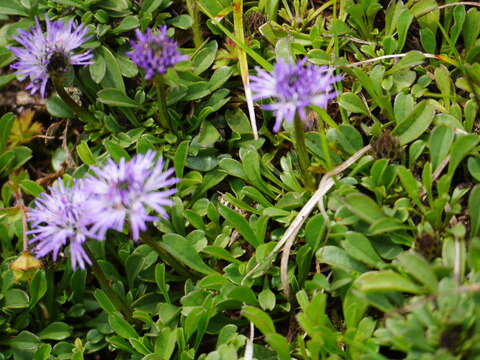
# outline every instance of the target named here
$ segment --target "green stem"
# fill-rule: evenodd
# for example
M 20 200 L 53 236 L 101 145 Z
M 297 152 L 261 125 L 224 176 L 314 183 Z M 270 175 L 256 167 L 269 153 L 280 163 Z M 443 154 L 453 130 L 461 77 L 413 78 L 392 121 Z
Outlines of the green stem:
M 119 310 L 125 317 L 127 321 L 132 321 L 132 312 L 130 308 L 117 294 L 112 288 L 105 276 L 105 275 L 95 257 L 87 246 L 84 246 L 84 249 L 90 259 L 92 263 L 91 267 L 94 274 L 100 284 L 101 288 L 105 293 L 117 310 Z
M 309 190 L 315 190 L 315 185 L 312 177 L 308 170 L 310 163 L 306 146 L 305 139 L 304 125 L 297 113 L 294 119 L 294 131 L 295 145 L 295 149 L 298 155 L 300 166 L 301 171 L 305 184 Z
M 201 28 L 199 12 L 195 0 L 186 0 L 187 10 L 192 19 L 192 25 L 193 39 L 195 47 L 196 48 L 198 48 L 203 42 L 202 32 Z
M 328 145 L 328 140 L 326 136 L 325 127 L 322 119 L 320 119 L 319 124 L 319 131 L 321 142 L 322 150 L 324 154 L 325 158 L 326 165 L 327 171 L 329 171 L 333 168 Z
M 168 264 L 173 268 L 180 274 L 184 276 L 190 277 L 195 276 L 195 274 L 186 269 L 183 265 L 176 260 L 167 250 L 163 248 L 161 242 L 154 240 L 152 236 L 148 232 L 144 232 L 141 236 L 141 241 L 149 246 L 158 253 L 161 259 Z
M 74 101 L 70 95 L 65 91 L 62 81 L 57 77 L 53 77 L 53 82 L 55 89 L 57 93 L 60 97 L 69 107 L 73 111 L 77 117 L 88 123 L 96 122 L 94 116 L 88 111 L 84 109 Z
M 162 75 L 159 74 L 154 77 L 154 84 L 156 89 L 159 106 L 159 110 L 158 114 L 159 118 L 159 122 L 162 127 L 166 129 L 171 129 L 170 124 L 168 112 L 166 102 L 166 96 L 164 80 Z

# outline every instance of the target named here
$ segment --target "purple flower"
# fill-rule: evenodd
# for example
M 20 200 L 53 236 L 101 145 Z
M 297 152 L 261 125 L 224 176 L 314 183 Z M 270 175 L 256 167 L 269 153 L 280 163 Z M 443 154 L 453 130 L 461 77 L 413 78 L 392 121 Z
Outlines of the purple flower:
M 78 181 L 74 183 L 73 187 L 65 187 L 61 181 L 50 187 L 50 194 L 46 193 L 42 193 L 35 201 L 35 208 L 29 209 L 27 219 L 32 230 L 28 231 L 27 234 L 34 234 L 33 238 L 28 242 L 35 243 L 34 252 L 37 258 L 41 258 L 51 253 L 54 261 L 56 260 L 59 252 L 68 243 L 70 246 L 70 251 L 72 266 L 74 270 L 78 267 L 85 270 L 85 264 L 91 264 L 91 261 L 83 248 L 83 244 L 87 238 L 92 236 L 88 228 L 91 222 L 88 215 L 90 213 L 89 209 L 88 194 L 83 190 L 82 183 Z
M 278 132 L 284 119 L 289 123 L 293 122 L 296 112 L 304 122 L 307 118 L 305 108 L 311 105 L 326 108 L 329 101 L 337 96 L 332 85 L 343 78 L 340 76 L 333 76 L 333 69 L 325 66 L 321 67 L 306 62 L 306 57 L 295 64 L 287 64 L 281 60 L 275 64 L 273 73 L 269 73 L 261 69 L 257 68 L 258 76 L 251 76 L 251 87 L 254 94 L 253 99 L 256 100 L 274 97 L 278 101 L 268 105 L 263 105 L 265 109 L 274 111 L 276 120 L 273 131 Z
M 161 159 L 155 160 L 156 155 L 155 151 L 149 151 L 145 154 L 137 155 L 127 162 L 123 157 L 118 164 L 110 159 L 102 168 L 92 167 L 96 176 L 90 176 L 85 179 L 86 190 L 92 195 L 91 205 L 95 212 L 91 214 L 94 221 L 91 230 L 100 238 L 104 238 L 108 229 L 122 231 L 124 224 L 128 222 L 134 240 L 138 240 L 140 232 L 147 230 L 146 222 L 159 220 L 157 217 L 149 215 L 150 208 L 165 218 L 169 217 L 163 207 L 174 203 L 168 198 L 175 193 L 177 189 L 162 189 L 173 185 L 179 181 L 172 176 L 173 168 L 163 172 L 164 163 Z
M 92 56 L 90 49 L 82 53 L 74 54 L 74 50 L 80 46 L 89 39 L 88 33 L 88 29 L 81 25 L 75 25 L 72 19 L 67 25 L 61 21 L 56 21 L 52 22 L 46 16 L 46 33 L 43 32 L 38 18 L 35 18 L 36 27 L 30 27 L 30 32 L 23 30 L 18 30 L 18 35 L 13 38 L 24 48 L 8 47 L 17 57 L 18 61 L 12 65 L 12 69 L 16 69 L 20 80 L 30 78 L 30 84 L 25 88 L 34 94 L 39 90 L 42 97 L 45 97 L 46 87 L 50 77 L 67 71 L 69 66 L 74 65 L 86 65 L 91 64 Z
M 164 74 L 169 67 L 173 67 L 177 63 L 188 58 L 181 55 L 178 49 L 176 41 L 170 39 L 167 35 L 167 26 L 160 26 L 156 32 L 153 32 L 149 27 L 144 35 L 138 28 L 135 32 L 138 41 L 131 41 L 132 50 L 127 54 L 135 64 L 145 70 L 145 78 L 148 80 L 152 78 L 155 74 Z

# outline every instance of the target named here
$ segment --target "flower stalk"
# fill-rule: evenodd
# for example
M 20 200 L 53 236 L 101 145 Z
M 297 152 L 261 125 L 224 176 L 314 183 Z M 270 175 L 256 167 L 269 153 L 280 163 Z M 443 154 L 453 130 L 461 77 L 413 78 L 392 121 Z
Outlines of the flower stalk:
M 89 257 L 92 263 L 91 268 L 95 276 L 99 283 L 101 288 L 118 311 L 122 313 L 129 322 L 132 320 L 132 312 L 130 308 L 117 294 L 112 288 L 107 279 L 103 271 L 100 266 L 95 257 L 87 246 L 85 246 L 84 249 L 86 253 Z
M 305 186 L 311 191 L 315 190 L 315 186 L 313 178 L 310 173 L 308 169 L 310 165 L 310 162 L 305 141 L 305 137 L 304 124 L 300 118 L 298 114 L 295 114 L 294 121 L 294 127 L 295 149 L 298 155 L 300 166 L 301 171 Z
M 72 97 L 66 92 L 61 79 L 57 77 L 53 77 L 52 79 L 56 91 L 59 96 L 75 114 L 78 118 L 85 122 L 90 123 L 94 122 L 95 120 L 94 116 L 87 110 L 84 109 L 74 101 Z
M 158 102 L 159 109 L 158 114 L 158 121 L 161 126 L 166 129 L 171 129 L 167 106 L 166 103 L 166 96 L 165 85 L 163 75 L 157 74 L 154 78 L 154 85 L 156 90 Z
M 186 0 L 187 10 L 189 14 L 192 19 L 192 25 L 193 39 L 195 47 L 196 48 L 200 47 L 202 45 L 203 41 L 202 32 L 200 22 L 200 14 L 195 0 Z
M 155 240 L 154 239 L 149 232 L 144 232 L 141 237 L 141 241 L 152 248 L 159 255 L 162 260 L 173 268 L 181 275 L 186 276 L 190 278 L 195 275 L 187 269 L 180 263 L 162 247 L 161 243 Z

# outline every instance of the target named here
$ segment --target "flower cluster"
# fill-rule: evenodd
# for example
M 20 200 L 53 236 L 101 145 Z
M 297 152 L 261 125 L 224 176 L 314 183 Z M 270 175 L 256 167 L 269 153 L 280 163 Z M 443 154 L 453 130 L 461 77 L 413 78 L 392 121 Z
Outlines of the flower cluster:
M 306 108 L 312 105 L 318 106 L 322 108 L 326 108 L 329 101 L 335 98 L 338 94 L 334 91 L 333 84 L 342 79 L 342 76 L 333 76 L 333 69 L 325 66 L 321 67 L 306 62 L 306 58 L 294 64 L 288 64 L 282 61 L 277 62 L 272 74 L 257 68 L 258 76 L 251 76 L 251 87 L 254 94 L 253 99 L 256 100 L 270 98 L 275 98 L 277 102 L 267 105 L 263 105 L 265 109 L 274 111 L 276 120 L 273 131 L 278 132 L 281 126 L 283 119 L 289 123 L 293 122 L 295 115 L 298 114 L 302 121 L 307 121 Z
M 74 51 L 89 39 L 88 33 L 88 29 L 81 25 L 75 25 L 72 19 L 67 25 L 61 21 L 51 21 L 46 16 L 46 32 L 44 33 L 39 22 L 39 18 L 35 18 L 35 27 L 31 27 L 30 31 L 18 30 L 18 35 L 14 38 L 23 48 L 12 47 L 8 47 L 19 60 L 11 66 L 16 70 L 20 80 L 24 80 L 29 77 L 30 82 L 26 89 L 33 94 L 39 91 L 41 96 L 45 97 L 47 84 L 52 75 L 56 76 L 61 73 L 67 71 L 69 66 L 74 65 L 87 65 L 92 63 L 93 54 L 89 50 L 74 55 Z
M 76 180 L 72 187 L 66 187 L 60 182 L 50 188 L 50 193 L 42 193 L 35 202 L 35 207 L 28 212 L 28 220 L 32 229 L 29 233 L 34 235 L 30 242 L 35 244 L 34 253 L 40 258 L 52 253 L 53 261 L 57 258 L 59 251 L 69 243 L 73 270 L 78 267 L 82 269 L 91 262 L 84 250 L 83 243 L 89 238 L 105 240 L 108 229 L 122 231 L 127 222 L 134 240 L 138 240 L 140 232 L 147 230 L 146 222 L 157 221 L 158 217 L 149 215 L 152 209 L 164 218 L 168 217 L 164 207 L 173 204 L 169 197 L 176 192 L 175 188 L 167 189 L 179 181 L 173 177 L 173 168 L 163 172 L 164 163 L 161 159 L 155 160 L 157 154 L 151 150 L 146 153 L 137 155 L 129 161 L 121 160 L 118 164 L 110 160 L 102 167 L 93 167 L 93 174 L 83 179 Z
M 177 63 L 188 58 L 181 55 L 178 49 L 176 41 L 169 38 L 167 34 L 167 26 L 161 26 L 155 33 L 149 27 L 144 35 L 138 28 L 135 32 L 137 39 L 136 41 L 131 41 L 132 51 L 128 53 L 128 55 L 136 65 L 144 69 L 145 71 L 145 78 L 148 80 L 152 78 L 156 74 L 164 74 L 169 67 L 173 67 Z

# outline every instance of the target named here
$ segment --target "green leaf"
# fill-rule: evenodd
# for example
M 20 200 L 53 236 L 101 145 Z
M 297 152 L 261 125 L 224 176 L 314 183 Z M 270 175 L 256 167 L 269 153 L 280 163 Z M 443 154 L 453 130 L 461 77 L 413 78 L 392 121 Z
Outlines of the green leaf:
M 199 75 L 209 68 L 213 63 L 215 59 L 217 50 L 218 49 L 218 45 L 216 41 L 213 40 L 209 42 L 192 56 L 191 60 L 194 70 L 193 72 L 195 75 Z
M 165 270 L 165 264 L 161 263 L 163 264 L 157 264 L 155 267 L 155 280 L 160 291 L 164 297 L 167 302 L 170 303 L 170 297 L 168 291 L 169 287 L 166 281 Z
M 0 0 L 0 14 L 5 15 L 18 15 L 24 17 L 28 17 L 29 13 L 26 8 L 20 5 L 18 1 L 6 0 Z
M 183 177 L 184 169 L 188 154 L 190 141 L 186 140 L 185 140 L 178 145 L 175 153 L 174 162 L 175 173 L 176 177 L 181 178 Z
M 60 118 L 73 118 L 74 114 L 69 107 L 59 96 L 55 95 L 53 95 L 47 100 L 46 104 L 47 110 L 52 116 Z
M 168 20 L 167 19 L 167 23 L 172 26 L 185 30 L 189 29 L 192 26 L 193 22 L 192 18 L 189 15 L 183 14 Z
M 164 0 L 146 0 L 142 2 L 141 14 L 142 13 L 148 13 L 150 14 L 154 12 L 158 7 L 162 5 L 163 1 Z
M 29 298 L 28 294 L 24 291 L 20 289 L 9 289 L 5 294 L 5 308 L 13 310 L 14 309 L 23 309 L 28 307 L 29 305 Z
M 156 358 L 148 358 L 154 354 L 148 355 L 141 360 L 167 360 L 171 359 L 176 345 L 177 333 L 176 329 L 172 329 L 168 327 L 163 327 L 160 331 L 156 338 L 155 342 L 155 355 L 159 356 Z
M 234 258 L 228 251 L 221 247 L 217 246 L 207 246 L 201 251 L 206 254 L 207 254 L 212 257 L 225 260 L 234 263 L 242 263 L 238 259 Z
M 402 224 L 401 220 L 391 217 L 385 217 L 378 220 L 371 224 L 368 230 L 368 235 L 373 235 L 371 236 L 379 235 L 390 232 L 393 232 L 399 230 L 410 229 L 409 225 Z
M 400 123 L 407 118 L 408 115 L 413 111 L 414 107 L 414 99 L 412 95 L 401 92 L 395 97 L 394 106 L 395 123 Z
M 225 118 L 227 122 L 229 127 L 235 132 L 239 134 L 251 134 L 251 127 L 247 116 L 241 109 L 236 107 L 232 110 L 228 109 L 225 114 Z
M 8 341 L 8 343 L 14 355 L 14 360 L 28 360 L 32 359 L 40 344 L 40 340 L 37 335 L 34 334 L 27 331 L 22 331 L 12 339 Z
M 469 197 L 468 204 L 468 209 L 470 217 L 471 225 L 471 237 L 480 235 L 480 185 L 476 185 L 472 190 Z
M 355 280 L 355 285 L 361 292 L 381 292 L 398 291 L 410 293 L 419 294 L 423 292 L 421 288 L 415 284 L 410 280 L 399 274 L 390 270 L 386 270 L 384 271 L 376 271 L 368 272 L 363 274 Z
M 112 329 L 120 336 L 127 339 L 134 338 L 138 339 L 139 336 L 134 328 L 125 320 L 117 313 L 110 313 L 108 316 L 108 321 Z
M 186 94 L 183 98 L 182 100 L 187 101 L 192 101 L 200 99 L 210 94 L 211 93 L 210 84 L 209 82 L 203 81 L 199 81 L 189 85 L 188 90 Z
M 456 43 L 461 33 L 466 16 L 466 11 L 464 6 L 455 6 L 453 9 L 453 13 L 454 23 L 450 30 L 450 40 L 452 44 Z
M 398 136 L 401 146 L 411 142 L 419 137 L 427 130 L 431 123 L 433 119 L 434 113 L 434 107 L 426 101 L 422 101 L 422 102 L 418 104 L 412 113 L 404 120 L 400 123 L 393 129 L 392 134 Z
M 265 339 L 268 344 L 276 351 L 279 359 L 282 360 L 289 360 L 291 359 L 290 354 L 290 348 L 289 344 L 285 338 L 281 335 L 277 333 L 268 333 L 270 334 L 266 334 Z
M 94 296 L 97 302 L 103 310 L 109 314 L 114 313 L 118 310 L 116 308 L 114 305 L 108 297 L 103 290 L 97 289 L 96 289 L 94 293 Z
M 431 266 L 424 258 L 417 254 L 412 252 L 403 252 L 397 258 L 406 272 L 413 278 L 424 285 L 431 293 L 436 293 L 438 288 L 438 281 L 436 276 Z
M 155 353 L 161 358 L 147 358 L 152 355 L 148 355 L 141 360 L 166 360 L 171 359 L 177 341 L 177 333 L 176 329 L 172 329 L 168 327 L 164 327 L 160 332 L 157 337 L 155 341 Z
M 90 149 L 88 145 L 85 141 L 81 141 L 79 145 L 77 147 L 77 153 L 85 165 L 91 166 L 96 164 L 96 159 Z
M 341 242 L 343 248 L 344 248 L 348 255 L 355 259 L 373 267 L 377 268 L 381 268 L 384 264 L 384 263 L 377 253 L 368 239 L 368 238 L 360 233 L 350 232 L 345 235 L 345 240 Z
M 274 324 L 272 320 L 268 314 L 257 308 L 252 306 L 247 305 L 242 308 L 241 314 L 249 320 L 254 323 L 255 327 L 259 329 L 264 335 L 275 334 L 276 332 Z
M 212 125 L 210 121 L 205 121 L 202 125 L 199 133 L 192 141 L 191 147 L 193 148 L 196 146 L 204 147 L 205 148 L 209 147 L 213 147 L 215 143 L 219 140 L 221 136 L 216 127 Z
M 134 282 L 136 278 L 141 271 L 143 267 L 145 264 L 145 260 L 144 256 L 137 254 L 132 254 L 127 257 L 125 264 L 125 268 L 127 275 L 128 283 L 130 288 L 133 288 Z
M 428 28 L 423 28 L 421 29 L 420 30 L 420 37 L 421 43 L 425 51 L 429 53 L 435 53 L 436 47 L 437 47 L 435 34 Z
M 411 51 L 399 61 L 389 70 L 385 73 L 388 75 L 407 69 L 409 69 L 417 65 L 422 64 L 425 58 L 425 57 L 422 52 L 415 51 Z
M 375 103 L 379 106 L 387 119 L 393 120 L 393 109 L 389 97 L 385 96 L 382 92 L 380 84 L 374 81 L 364 73 L 361 69 L 357 68 L 352 68 L 347 70 L 353 74 L 360 82 L 361 84 L 367 91 L 372 98 Z
M 52 346 L 49 344 L 41 344 L 38 349 L 35 353 L 35 355 L 32 360 L 48 360 L 50 357 Z
M 94 60 L 93 59 L 93 64 L 89 65 L 89 69 L 90 75 L 93 81 L 98 84 L 104 79 L 106 72 L 107 68 L 105 60 L 101 55 L 97 53 Z
M 237 212 L 225 206 L 221 205 L 219 207 L 219 211 L 222 216 L 238 231 L 247 242 L 255 248 L 260 245 L 262 241 L 259 239 L 257 237 L 253 230 L 243 216 Z
M 348 272 L 355 271 L 362 273 L 368 271 L 368 269 L 365 265 L 349 256 L 346 251 L 336 246 L 327 245 L 321 248 L 316 252 L 316 256 L 319 261 L 327 264 L 335 268 L 338 268 Z
M 245 286 L 241 286 L 234 289 L 228 294 L 228 298 L 232 300 L 240 301 L 244 304 L 251 305 L 257 305 L 258 303 L 257 298 L 255 292 L 251 289 Z
M 163 241 L 159 243 L 162 247 L 166 249 L 170 254 L 183 263 L 193 269 L 201 273 L 208 275 L 216 272 L 204 263 L 197 251 L 193 246 L 190 241 L 183 237 L 177 234 L 170 233 L 163 236 Z
M 70 337 L 73 329 L 73 327 L 63 322 L 54 322 L 49 325 L 37 334 L 43 340 L 62 340 Z
M 12 113 L 5 113 L 0 119 L 0 154 L 2 154 L 6 148 L 12 127 L 15 120 L 15 115 Z
M 29 285 L 30 301 L 30 308 L 33 308 L 42 297 L 46 294 L 47 288 L 47 282 L 46 277 L 44 271 L 37 271 Z
M 385 214 L 382 210 L 372 199 L 365 195 L 360 193 L 353 193 L 344 198 L 344 202 L 347 208 L 354 214 L 363 220 L 369 223 L 373 223 L 378 220 L 387 216 Z
M 276 303 L 276 299 L 275 294 L 268 288 L 264 288 L 258 295 L 258 301 L 263 310 L 270 310 L 270 311 L 274 309 Z
M 477 9 L 472 7 L 468 11 L 466 15 L 465 22 L 463 27 L 462 34 L 464 41 L 465 47 L 467 50 L 473 47 L 477 39 L 480 34 L 480 13 Z
M 256 187 L 261 191 L 273 198 L 275 197 L 275 194 L 268 188 L 263 180 L 262 181 L 260 162 L 260 158 L 258 153 L 254 148 L 249 148 L 242 152 L 241 155 L 242 163 L 244 172 L 252 184 Z
M 352 126 L 345 124 L 341 124 L 335 130 L 336 136 L 337 134 L 338 145 L 341 150 L 345 151 L 348 155 L 352 155 L 363 147 L 363 140 L 361 135 L 359 131 Z
M 107 140 L 105 140 L 103 144 L 114 161 L 119 162 L 123 157 L 127 160 L 131 159 L 129 155 L 126 151 L 126 150 L 119 145 L 111 141 Z
M 464 157 L 468 155 L 477 145 L 479 141 L 478 135 L 473 134 L 469 134 L 464 136 L 460 136 L 454 143 L 452 147 L 450 160 L 448 168 L 448 175 L 451 179 L 456 169 L 462 161 Z
M 20 186 L 22 190 L 26 193 L 36 197 L 37 196 L 45 191 L 43 187 L 37 183 L 33 181 L 28 179 L 25 179 L 20 182 Z
M 451 76 L 449 71 L 442 63 L 435 68 L 434 74 L 434 78 L 438 88 L 441 92 L 448 106 L 453 84 L 452 83 Z
M 230 67 L 226 66 L 215 70 L 210 79 L 209 84 L 210 88 L 210 92 L 212 92 L 219 88 L 232 76 L 233 72 L 233 67 Z
M 223 158 L 219 163 L 219 167 L 228 174 L 232 176 L 238 177 L 246 180 L 246 175 L 240 162 L 234 159 L 227 158 Z
M 411 171 L 402 166 L 398 165 L 397 168 L 397 174 L 400 179 L 402 184 L 410 197 L 415 203 L 419 208 L 423 208 L 423 205 L 420 199 L 419 194 L 421 189 L 418 181 L 416 180 Z
M 433 130 L 431 134 L 429 143 L 430 147 L 430 151 L 432 163 L 432 170 L 435 171 L 438 167 L 442 160 L 448 155 L 449 151 L 454 139 L 454 133 L 452 129 L 448 127 L 444 126 L 438 126 Z
M 151 353 L 151 351 L 141 340 L 134 338 L 129 338 L 129 341 L 133 348 L 138 352 L 143 355 L 146 355 Z
M 473 178 L 479 182 L 480 182 L 480 157 L 469 157 L 467 164 L 468 165 L 468 169 Z
M 30 148 L 23 146 L 17 146 L 11 151 L 13 152 L 15 156 L 15 160 L 13 166 L 13 170 L 20 168 L 23 165 L 29 160 L 31 159 L 32 155 L 32 151 Z
M 316 251 L 319 247 L 326 233 L 327 229 L 325 218 L 320 214 L 319 214 L 310 218 L 307 223 L 305 229 L 305 239 L 307 244 L 311 247 L 313 251 Z
M 348 92 L 350 93 L 345 93 L 341 94 L 338 98 L 338 102 L 342 108 L 343 107 L 346 110 L 353 113 L 360 113 L 368 116 L 369 114 L 368 108 L 366 106 L 359 96 L 354 93 Z
M 138 355 L 138 354 L 132 347 L 130 343 L 121 337 L 119 336 L 113 335 L 115 336 L 110 336 L 106 338 L 106 341 L 110 344 L 115 348 L 119 349 L 132 354 Z
M 118 26 L 113 29 L 112 31 L 114 34 L 118 34 L 134 29 L 138 28 L 140 26 L 138 17 L 134 15 L 129 15 L 125 17 L 124 17 Z
M 102 45 L 98 50 L 100 54 L 108 65 L 106 68 L 106 72 L 104 77 L 101 82 L 103 88 L 115 88 L 119 90 L 124 93 L 126 91 L 121 72 L 120 67 L 115 57 L 109 49 Z
M 135 108 L 139 106 L 134 100 L 130 98 L 122 91 L 118 89 L 112 88 L 106 88 L 108 89 L 103 89 L 98 92 L 97 95 L 99 101 L 105 104 L 112 105 L 110 106 L 128 107 Z

